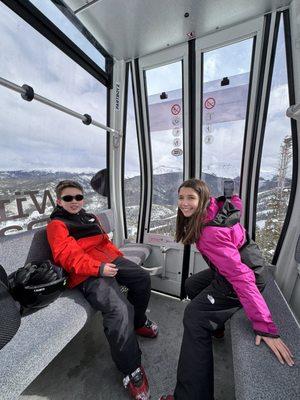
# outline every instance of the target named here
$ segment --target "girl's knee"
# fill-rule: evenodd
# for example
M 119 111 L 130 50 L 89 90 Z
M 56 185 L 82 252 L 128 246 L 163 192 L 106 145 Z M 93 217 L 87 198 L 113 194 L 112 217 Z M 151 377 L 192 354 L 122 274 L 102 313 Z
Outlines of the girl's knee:
M 198 306 L 200 305 L 195 302 L 191 301 L 186 307 L 184 312 L 183 323 L 185 327 L 203 326 L 207 326 L 207 322 L 208 320 L 206 312 L 201 310 L 202 309 Z

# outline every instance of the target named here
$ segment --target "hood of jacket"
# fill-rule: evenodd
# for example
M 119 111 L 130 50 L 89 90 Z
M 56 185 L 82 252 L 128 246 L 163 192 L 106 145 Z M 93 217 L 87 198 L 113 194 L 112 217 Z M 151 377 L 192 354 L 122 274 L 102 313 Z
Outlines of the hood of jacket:
M 229 227 L 234 225 L 240 221 L 241 214 L 240 209 L 235 206 L 231 201 L 231 199 L 228 199 L 223 196 L 217 198 L 211 197 L 210 202 L 207 208 L 207 215 L 205 221 L 205 226 L 210 226 Z

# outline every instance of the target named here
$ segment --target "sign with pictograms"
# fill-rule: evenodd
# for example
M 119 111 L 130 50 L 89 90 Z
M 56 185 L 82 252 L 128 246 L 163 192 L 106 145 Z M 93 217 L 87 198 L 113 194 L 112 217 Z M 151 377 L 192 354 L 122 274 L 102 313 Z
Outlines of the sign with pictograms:
M 179 137 L 181 134 L 181 129 L 179 128 L 174 128 L 172 131 L 173 136 L 175 137 Z
M 182 143 L 180 138 L 176 138 L 173 140 L 173 144 L 176 148 L 177 147 L 181 146 Z
M 181 120 L 179 116 L 176 116 L 172 117 L 172 124 L 175 126 L 179 126 L 181 124 Z
M 212 97 L 210 97 L 206 99 L 204 105 L 206 109 L 211 109 L 215 106 L 216 102 L 214 98 Z
M 181 110 L 181 106 L 178 104 L 173 104 L 171 107 L 171 113 L 174 115 L 176 115 L 180 114 Z
M 172 155 L 176 157 L 184 155 L 183 154 L 183 150 L 179 148 L 174 148 L 171 152 Z
M 214 139 L 213 135 L 208 135 L 206 136 L 205 136 L 204 140 L 205 144 L 212 144 Z

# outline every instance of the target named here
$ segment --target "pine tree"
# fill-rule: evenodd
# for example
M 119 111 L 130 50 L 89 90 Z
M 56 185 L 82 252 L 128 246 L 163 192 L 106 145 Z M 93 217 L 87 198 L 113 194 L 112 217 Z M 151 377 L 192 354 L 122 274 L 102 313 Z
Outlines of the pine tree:
M 280 147 L 280 154 L 278 170 L 276 178 L 277 182 L 276 188 L 272 189 L 267 203 L 266 208 L 270 211 L 267 217 L 264 227 L 261 229 L 257 229 L 257 240 L 267 260 L 271 262 L 275 251 L 282 228 L 286 214 L 286 211 L 290 195 L 290 187 L 286 182 L 288 170 L 292 156 L 292 139 L 290 135 L 286 135 Z

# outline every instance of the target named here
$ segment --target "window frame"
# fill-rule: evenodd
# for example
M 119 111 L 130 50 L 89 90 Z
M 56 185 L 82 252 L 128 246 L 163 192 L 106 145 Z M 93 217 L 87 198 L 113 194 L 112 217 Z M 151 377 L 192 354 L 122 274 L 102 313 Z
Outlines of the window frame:
M 293 65 L 291 35 L 290 24 L 289 9 L 285 9 L 272 14 L 274 20 L 272 40 L 272 46 L 268 74 L 268 78 L 266 93 L 263 99 L 263 122 L 260 128 L 259 149 L 259 153 L 255 179 L 255 187 L 254 192 L 255 200 L 253 208 L 253 215 L 252 236 L 255 240 L 256 222 L 256 211 L 260 170 L 261 165 L 266 126 L 269 108 L 269 100 L 271 91 L 274 68 L 278 39 L 278 35 L 281 18 L 282 17 L 286 54 L 287 80 L 289 100 L 289 105 L 296 104 Z M 276 265 L 289 224 L 294 204 L 296 193 L 296 188 L 298 176 L 298 150 L 297 127 L 296 121 L 291 118 L 290 121 L 291 127 L 292 147 L 293 155 L 292 170 L 291 191 L 284 221 L 278 241 L 274 253 L 272 260 L 272 264 Z
M 106 71 L 104 71 L 92 60 L 70 39 L 51 21 L 28 0 L 2 0 L 3 3 L 42 35 L 46 38 L 83 68 L 102 84 L 108 88 L 112 89 L 113 73 L 113 58 L 99 45 L 102 48 L 97 48 L 101 54 L 106 58 Z
M 195 165 L 196 177 L 201 177 L 202 171 L 203 111 L 202 105 L 203 99 L 203 56 L 206 52 L 249 39 L 253 39 L 251 64 L 250 65 L 250 72 L 248 96 L 244 132 L 244 137 L 242 151 L 242 156 L 240 174 L 240 196 L 245 199 L 248 193 L 247 186 L 247 176 L 252 167 L 249 161 L 250 155 L 249 151 L 251 139 L 251 134 L 253 127 L 256 94 L 259 86 L 258 74 L 259 66 L 259 56 L 262 44 L 263 16 L 255 19 L 245 22 L 233 27 L 218 31 L 202 38 L 196 39 L 196 88 L 200 90 L 196 90 L 196 104 L 200 104 L 200 111 L 196 113 L 196 148 L 201 150 L 195 155 Z M 244 224 L 246 221 L 245 214 L 242 218 Z

